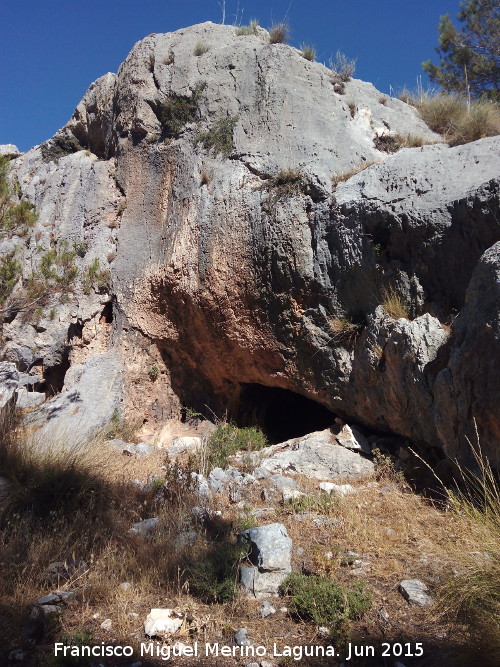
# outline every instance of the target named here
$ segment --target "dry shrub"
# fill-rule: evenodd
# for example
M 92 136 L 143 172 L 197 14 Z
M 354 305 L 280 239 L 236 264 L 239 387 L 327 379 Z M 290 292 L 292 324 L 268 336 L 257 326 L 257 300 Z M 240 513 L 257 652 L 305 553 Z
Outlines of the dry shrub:
M 494 136 L 500 133 L 500 106 L 495 101 L 479 100 L 469 103 L 458 96 L 444 93 L 436 94 L 422 92 L 418 95 L 405 92 L 400 98 L 416 107 L 427 125 L 434 131 L 442 135 L 447 142 L 453 146 L 468 143 L 489 136 Z
M 349 59 L 344 53 L 337 51 L 335 58 L 330 60 L 331 80 L 333 84 L 337 84 L 341 82 L 346 83 L 353 77 L 356 67 L 356 59 Z
M 411 134 L 402 135 L 397 133 L 395 134 L 385 134 L 376 137 L 374 141 L 375 148 L 383 152 L 392 153 L 396 152 L 402 148 L 408 148 L 421 147 L 426 143 L 422 137 L 417 135 Z
M 342 343 L 349 347 L 353 347 L 363 330 L 363 324 L 358 322 L 354 322 L 351 318 L 345 317 L 336 317 L 329 319 L 328 324 L 332 335 L 332 339 L 336 342 Z
M 198 41 L 195 45 L 193 53 L 194 53 L 194 55 L 198 57 L 208 52 L 210 48 L 208 44 L 206 42 L 202 41 Z
M 289 35 L 289 28 L 286 23 L 280 22 L 272 26 L 269 31 L 269 40 L 271 44 L 282 43 L 287 42 Z

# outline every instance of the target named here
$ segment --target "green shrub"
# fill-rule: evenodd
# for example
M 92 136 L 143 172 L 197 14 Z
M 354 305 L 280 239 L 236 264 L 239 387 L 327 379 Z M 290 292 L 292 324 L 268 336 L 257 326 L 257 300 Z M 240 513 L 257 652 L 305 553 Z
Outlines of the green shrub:
M 301 45 L 300 49 L 302 57 L 309 61 L 314 61 L 316 58 L 316 50 L 314 46 L 310 45 Z
M 239 565 L 248 552 L 248 546 L 240 544 L 222 544 L 211 551 L 196 562 L 188 564 L 186 568 L 186 577 L 189 584 L 189 590 L 204 602 L 209 603 L 222 603 L 231 601 L 236 596 L 238 569 Z
M 38 217 L 34 206 L 25 200 L 17 201 L 19 188 L 18 184 L 11 184 L 9 177 L 9 159 L 0 155 L 0 234 L 10 235 L 15 234 L 23 236 L 27 234 L 28 230 L 34 225 Z
M 256 451 L 261 449 L 267 445 L 266 439 L 261 430 L 255 427 L 249 427 L 239 428 L 231 423 L 223 421 L 219 423 L 215 431 L 209 436 L 207 445 L 208 449 L 208 462 L 211 468 L 218 467 L 224 468 L 228 463 L 229 458 L 233 456 L 240 450 L 247 451 Z
M 236 36 L 256 35 L 258 34 L 259 22 L 256 20 L 251 20 L 248 26 L 239 26 L 236 30 Z
M 370 609 L 372 600 L 371 594 L 365 591 L 361 583 L 348 588 L 344 587 L 330 579 L 296 573 L 291 573 L 282 585 L 283 593 L 292 597 L 293 611 L 304 620 L 313 622 L 319 626 L 325 626 L 329 628 L 332 634 L 338 636 L 347 635 L 349 628 L 350 621 L 360 618 Z
M 200 41 L 198 41 L 195 46 L 193 54 L 198 57 L 204 54 L 209 51 L 209 46 L 206 42 Z
M 93 289 L 99 293 L 105 293 L 109 291 L 110 287 L 110 279 L 111 275 L 109 269 L 100 269 L 100 259 L 95 258 L 87 269 L 87 272 L 83 282 L 83 286 L 85 293 L 89 293 Z
M 84 149 L 74 135 L 70 134 L 56 136 L 56 137 L 41 145 L 42 158 L 44 162 L 57 161 L 63 157 L 82 150 Z
M 154 381 L 158 378 L 159 374 L 159 369 L 157 365 L 154 365 L 150 368 L 149 373 L 148 373 L 151 380 Z
M 2 307 L 12 292 L 16 284 L 21 276 L 22 270 L 21 264 L 16 260 L 16 250 L 12 250 L 4 255 L 0 260 L 0 305 Z
M 271 44 L 282 43 L 286 42 L 288 38 L 289 34 L 289 28 L 287 24 L 283 22 L 272 25 L 269 31 L 269 40 Z
M 203 91 L 206 86 L 206 82 L 199 82 L 194 89 L 191 96 L 177 95 L 173 94 L 165 100 L 152 105 L 153 110 L 162 126 L 164 132 L 167 137 L 177 137 L 187 123 L 192 122 L 197 119 L 200 98 Z
M 234 129 L 238 120 L 238 116 L 234 116 L 221 119 L 215 122 L 211 129 L 204 133 L 197 134 L 195 141 L 201 143 L 208 150 L 213 150 L 215 154 L 220 154 L 226 158 L 230 155 L 234 148 L 233 137 Z

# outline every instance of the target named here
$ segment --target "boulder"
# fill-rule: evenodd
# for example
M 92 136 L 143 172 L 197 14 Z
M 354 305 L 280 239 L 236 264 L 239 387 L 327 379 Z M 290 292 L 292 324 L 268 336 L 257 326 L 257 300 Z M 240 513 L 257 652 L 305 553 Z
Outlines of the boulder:
M 249 545 L 248 561 L 252 563 L 254 567 L 240 566 L 240 584 L 243 590 L 258 599 L 271 595 L 276 595 L 282 582 L 291 571 L 292 541 L 289 537 L 283 524 L 276 523 L 246 530 L 239 534 L 238 540 Z
M 371 474 L 375 468 L 372 461 L 362 456 L 358 453 L 338 444 L 334 433 L 330 428 L 323 431 L 315 432 L 302 437 L 293 439 L 264 449 L 259 452 L 261 458 L 261 467 L 275 474 L 288 473 L 298 474 L 321 480 L 327 480 L 339 478 L 354 478 Z
M 90 358 L 85 364 L 72 370 L 73 378 L 72 386 L 43 404 L 26 418 L 26 423 L 31 426 L 40 426 L 34 437 L 36 441 L 43 442 L 57 435 L 68 438 L 73 442 L 84 444 L 93 438 L 108 425 L 121 408 L 123 373 L 123 366 L 116 355 L 112 353 L 103 353 Z
M 239 541 L 248 543 L 250 547 L 248 559 L 262 571 L 272 572 L 273 571 L 291 571 L 291 563 L 292 541 L 289 537 L 284 525 L 279 523 L 248 529 L 239 534 Z
M 156 528 L 159 524 L 159 520 L 157 517 L 153 517 L 134 523 L 133 526 L 129 529 L 129 533 L 139 536 L 146 536 L 152 534 Z
M 403 596 L 409 603 L 421 606 L 426 606 L 432 603 L 432 598 L 429 594 L 427 586 L 419 580 L 405 580 L 399 583 L 399 590 Z
M 144 622 L 144 632 L 147 637 L 163 637 L 167 635 L 175 634 L 181 627 L 184 621 L 184 616 L 175 612 L 171 609 L 155 608 L 150 611 Z

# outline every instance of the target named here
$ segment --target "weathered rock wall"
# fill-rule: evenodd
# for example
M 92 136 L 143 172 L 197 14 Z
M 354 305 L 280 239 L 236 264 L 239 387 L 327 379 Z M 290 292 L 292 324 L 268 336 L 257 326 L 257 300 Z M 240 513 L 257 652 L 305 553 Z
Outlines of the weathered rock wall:
M 24 193 L 41 213 L 30 240 L 22 242 L 26 268 L 34 237 L 49 247 L 60 239 L 86 240 L 90 252 L 80 261 L 84 273 L 95 256 L 111 271 L 110 285 L 105 293 L 85 295 L 76 280 L 73 302 L 57 310 L 56 322 L 25 326 L 17 317 L 5 327 L 6 359 L 22 346 L 38 350 L 31 363 L 44 362 L 52 341 L 60 336 L 69 347 L 68 363 L 81 363 L 106 349 L 117 348 L 125 368 L 125 402 L 152 420 L 175 414 L 181 404 L 237 412 L 242 383 L 284 388 L 312 398 L 336 412 L 378 430 L 389 431 L 463 455 L 476 420 L 483 447 L 494 460 L 498 451 L 498 302 L 494 288 L 498 254 L 488 249 L 500 239 L 498 192 L 498 137 L 455 148 L 439 144 L 404 150 L 391 156 L 375 148 L 377 135 L 412 133 L 431 143 L 438 140 L 408 104 L 382 96 L 372 85 L 356 80 L 346 82 L 344 95 L 335 92 L 327 67 L 306 61 L 295 48 L 267 43 L 264 35 L 237 37 L 234 28 L 207 23 L 164 35 L 152 35 L 136 45 L 116 75 L 108 74 L 93 84 L 59 137 L 74 136 L 85 150 L 45 163 L 39 147 L 13 161 Z M 200 133 L 216 133 L 225 118 L 234 132 L 224 134 L 226 155 L 204 146 Z M 396 319 L 382 305 L 388 294 L 397 295 L 406 316 Z M 376 163 L 335 186 L 331 179 L 370 163 Z M 156 384 L 147 377 L 153 363 L 162 371 Z M 193 54 L 200 39 L 210 48 L 201 57 Z M 113 301 L 112 317 L 102 317 L 103 303 Z

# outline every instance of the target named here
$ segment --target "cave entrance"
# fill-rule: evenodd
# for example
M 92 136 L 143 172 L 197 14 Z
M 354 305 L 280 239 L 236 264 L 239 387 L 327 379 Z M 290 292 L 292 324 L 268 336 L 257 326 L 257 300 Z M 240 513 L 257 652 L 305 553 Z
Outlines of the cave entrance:
M 258 384 L 242 384 L 239 404 L 236 411 L 235 420 L 238 426 L 256 425 L 261 428 L 271 443 L 278 443 L 292 438 L 299 437 L 311 432 L 324 429 L 332 425 L 335 419 L 335 414 L 320 404 L 299 394 L 280 388 L 269 387 Z

